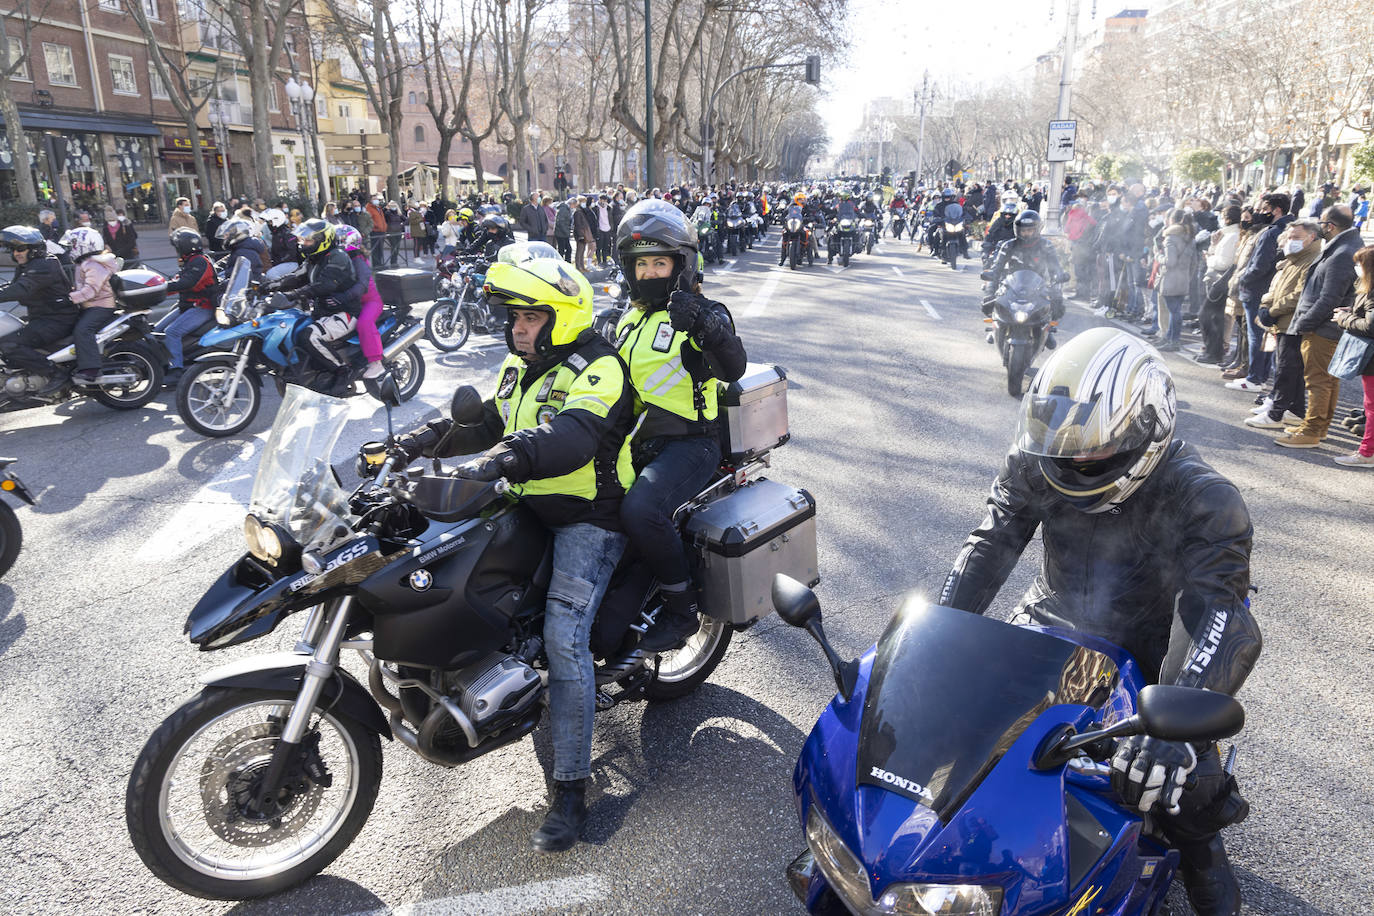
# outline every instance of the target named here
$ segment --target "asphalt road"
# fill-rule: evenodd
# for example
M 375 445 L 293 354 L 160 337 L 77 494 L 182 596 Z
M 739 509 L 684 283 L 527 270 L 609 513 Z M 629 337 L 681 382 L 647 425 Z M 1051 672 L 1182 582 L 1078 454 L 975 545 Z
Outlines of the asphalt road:
M 245 435 L 206 441 L 183 428 L 166 394 L 146 409 L 122 415 L 88 401 L 0 416 L 0 452 L 20 459 L 15 469 L 40 497 L 38 507 L 20 509 L 26 548 L 0 587 L 0 879 L 8 911 L 27 913 L 409 913 L 782 914 L 799 912 L 782 873 L 803 844 L 791 797 L 791 769 L 805 735 L 834 689 L 810 639 L 773 618 L 738 637 L 712 680 L 691 697 L 664 705 L 626 704 L 597 717 L 589 841 L 558 857 L 530 852 L 526 836 L 539 823 L 551 754 L 546 730 L 456 770 L 438 769 L 390 743 L 376 811 L 352 847 L 318 879 L 275 899 L 236 906 L 184 897 L 152 879 L 130 847 L 122 811 L 131 762 L 156 724 L 196 690 L 197 673 L 232 658 L 291 646 L 299 622 L 247 647 L 202 658 L 183 641 L 182 624 L 190 605 L 243 549 L 239 525 L 276 397 Z M 1012 435 L 1016 406 L 977 319 L 978 281 L 972 268 L 955 273 L 890 240 L 846 269 L 776 270 L 777 232 L 761 248 L 710 274 L 707 291 L 730 304 L 753 360 L 787 367 L 793 440 L 776 454 L 772 477 L 809 489 L 818 501 L 822 599 L 829 633 L 842 654 L 858 654 L 875 639 L 907 590 L 934 593 L 981 509 L 988 484 Z M 1182 405 L 1179 431 L 1240 486 L 1254 518 L 1255 610 L 1264 628 L 1265 654 L 1242 695 L 1249 714 L 1237 771 L 1254 813 L 1226 836 L 1253 914 L 1368 913 L 1374 894 L 1374 789 L 1369 669 L 1374 653 L 1368 550 L 1374 478 L 1331 464 L 1352 441 L 1291 454 L 1241 425 L 1249 398 L 1221 387 L 1216 372 L 1171 354 Z M 398 427 L 438 411 L 457 382 L 488 384 L 502 351 L 490 345 L 443 357 L 427 349 L 431 371 L 420 398 L 398 411 Z M 383 416 L 360 405 L 335 460 L 383 429 Z M 995 607 L 1004 616 L 1039 558 L 1036 541 Z M 1101 321 L 1075 307 L 1064 323 L 1065 337 Z M 1175 892 L 1169 912 L 1187 913 Z M 980 674 L 999 676 L 996 658 Z

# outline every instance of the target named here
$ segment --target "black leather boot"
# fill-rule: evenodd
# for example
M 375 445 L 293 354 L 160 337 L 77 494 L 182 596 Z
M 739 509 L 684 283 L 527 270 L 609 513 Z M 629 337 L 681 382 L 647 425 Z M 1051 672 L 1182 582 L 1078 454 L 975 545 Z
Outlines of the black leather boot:
M 1221 837 L 1218 833 L 1210 841 L 1180 846 L 1180 873 L 1191 905 L 1198 916 L 1238 916 L 1241 906 L 1241 892 L 1225 851 Z
M 640 648 L 653 653 L 665 652 L 680 648 L 686 644 L 687 639 L 697 632 L 700 627 L 698 612 L 698 591 L 694 588 L 689 588 L 683 592 L 663 592 L 664 606 L 657 624 L 640 642 Z
M 555 852 L 567 850 L 577 843 L 587 818 L 585 799 L 586 779 L 567 781 L 555 781 L 551 803 L 543 823 L 531 836 L 531 844 L 537 850 L 545 852 Z

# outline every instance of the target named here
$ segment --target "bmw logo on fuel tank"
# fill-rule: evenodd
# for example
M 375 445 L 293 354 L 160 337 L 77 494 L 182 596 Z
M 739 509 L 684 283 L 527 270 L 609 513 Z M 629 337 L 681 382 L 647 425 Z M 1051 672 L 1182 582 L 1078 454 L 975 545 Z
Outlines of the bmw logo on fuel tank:
M 426 569 L 422 568 L 413 572 L 409 577 L 409 583 L 412 588 L 417 591 L 423 591 L 428 589 L 432 583 L 432 574 Z

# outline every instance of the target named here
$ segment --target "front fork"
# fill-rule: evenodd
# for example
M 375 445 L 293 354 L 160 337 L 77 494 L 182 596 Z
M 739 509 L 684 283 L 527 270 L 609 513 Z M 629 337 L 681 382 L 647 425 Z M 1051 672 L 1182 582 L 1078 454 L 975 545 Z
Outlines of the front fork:
M 267 810 L 268 800 L 276 797 L 283 777 L 299 752 L 309 726 L 310 718 L 326 684 L 334 675 L 339 661 L 339 653 L 355 598 L 348 596 L 312 611 L 308 621 L 304 641 L 323 631 L 305 668 L 299 693 L 276 744 L 266 772 L 258 787 L 254 802 L 258 812 Z
M 232 403 L 238 387 L 247 371 L 252 347 L 245 341 L 240 343 L 237 349 L 238 355 L 233 374 L 226 389 L 219 396 L 221 407 L 227 407 Z

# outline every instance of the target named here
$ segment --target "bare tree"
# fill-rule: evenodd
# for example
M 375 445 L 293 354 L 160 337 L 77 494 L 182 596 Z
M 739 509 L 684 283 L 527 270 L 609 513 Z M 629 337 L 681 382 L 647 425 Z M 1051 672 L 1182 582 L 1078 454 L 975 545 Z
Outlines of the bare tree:
M 439 1 L 426 6 L 425 0 L 416 0 L 416 17 L 421 66 L 426 86 L 425 104 L 434 122 L 439 136 L 438 161 L 440 194 L 447 192 L 450 168 L 449 161 L 454 140 L 461 135 L 468 120 L 475 70 L 488 27 L 485 4 L 472 1 L 459 7 L 458 15 L 451 16 L 453 4 Z

